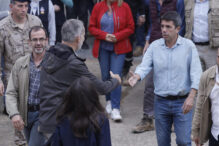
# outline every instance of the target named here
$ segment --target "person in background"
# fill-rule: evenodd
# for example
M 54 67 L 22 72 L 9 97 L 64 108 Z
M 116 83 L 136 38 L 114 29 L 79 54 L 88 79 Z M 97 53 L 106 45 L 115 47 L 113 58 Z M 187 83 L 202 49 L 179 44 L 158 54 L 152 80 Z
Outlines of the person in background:
M 41 20 L 43 24 L 43 25 L 47 31 L 49 38 L 49 44 L 50 46 L 55 45 L 56 37 L 56 29 L 55 14 L 54 7 L 51 1 L 52 0 L 31 0 L 30 6 L 28 12 L 29 13 L 33 15 L 38 16 Z
M 93 56 L 98 58 L 100 66 L 102 78 L 105 81 L 111 78 L 109 72 L 110 70 L 115 73 L 121 76 L 126 54 L 127 53 L 132 51 L 132 46 L 130 42 L 129 38 L 134 32 L 134 23 L 131 11 L 127 3 L 123 2 L 123 0 L 105 0 L 96 4 L 93 9 L 92 13 L 90 17 L 89 31 L 95 38 L 93 49 Z M 106 95 L 107 104 L 106 107 L 107 114 L 111 114 L 111 118 L 116 122 L 120 122 L 122 119 L 120 112 L 121 87 L 121 85 L 114 90 L 110 93 Z
M 180 28 L 179 34 L 184 37 L 185 29 L 185 23 L 184 19 L 185 15 L 184 8 L 184 0 L 150 0 L 149 6 L 150 20 L 150 27 L 148 33 L 146 37 L 146 43 L 143 52 L 147 52 L 146 51 L 149 45 L 150 44 L 154 41 L 161 38 L 162 36 L 161 28 L 160 23 L 160 19 L 163 14 L 169 11 L 175 11 L 180 15 L 182 22 Z M 154 94 L 153 73 L 153 69 L 146 78 L 144 95 L 143 110 L 143 116 L 141 120 L 137 125 L 133 127 L 132 132 L 135 133 L 139 133 L 152 130 L 154 129 L 153 121 L 154 113 Z
M 42 134 L 38 130 L 39 121 L 38 123 L 39 108 L 40 100 L 39 94 L 40 78 L 40 73 L 42 61 L 48 44 L 48 37 L 45 29 L 41 26 L 35 26 L 31 28 L 29 35 L 29 40 L 30 48 L 32 48 L 32 53 L 18 59 L 15 63 L 12 69 L 7 88 L 6 93 L 6 105 L 7 111 L 15 129 L 20 130 L 24 130 L 25 137 L 29 146 L 42 146 L 44 143 L 44 138 Z
M 219 52 L 219 48 L 218 48 L 216 60 L 217 60 L 217 64 L 206 70 L 202 75 L 200 81 L 197 100 L 196 99 L 196 104 L 195 111 L 192 124 L 192 132 L 191 136 L 193 141 L 195 142 L 196 146 L 200 146 L 207 142 L 209 139 L 209 146 L 219 146 L 219 107 L 218 109 L 219 103 Z
M 219 24 L 219 18 L 218 14 L 219 8 L 219 1 L 217 0 L 184 0 L 185 6 L 185 13 L 188 15 L 185 15 L 186 29 L 185 37 L 192 40 L 195 44 L 198 50 L 203 70 L 205 70 L 216 64 L 216 60 L 215 59 L 217 56 L 217 49 L 219 46 L 219 34 L 218 36 L 219 30 L 218 28 Z
M 54 5 L 55 14 L 56 30 L 56 43 L 58 42 L 60 43 L 62 39 L 61 38 L 61 30 L 62 26 L 66 20 L 66 17 L 64 11 L 64 5 L 61 0 L 52 0 L 52 2 Z
M 89 6 L 92 0 L 72 0 L 73 2 L 73 8 L 68 8 L 67 6 L 67 19 L 77 19 L 77 18 L 83 22 L 85 29 L 85 40 L 82 46 L 82 49 L 86 49 L 85 50 L 89 49 L 89 46 L 86 41 L 87 37 L 87 33 L 88 21 L 88 14 Z
M 84 41 L 85 29 L 82 21 L 75 19 L 69 19 L 63 24 L 61 33 L 62 35 L 62 43 L 58 43 L 54 46 L 50 47 L 49 51 L 45 55 L 41 71 L 40 86 L 39 96 L 40 98 L 39 126 L 39 131 L 42 132 L 46 139 L 48 140 L 52 134 L 55 130 L 56 124 L 56 112 L 63 99 L 62 97 L 73 81 L 82 76 L 88 77 L 93 83 L 97 90 L 101 94 L 106 94 L 110 92 L 114 89 L 121 84 L 121 79 L 118 74 L 113 74 L 111 71 L 111 77 L 109 80 L 105 81 L 100 80 L 89 71 L 85 63 L 85 59 L 78 56 L 77 52 L 81 47 Z
M 29 37 L 29 32 L 32 26 L 42 26 L 41 20 L 37 17 L 32 15 L 27 14 L 29 2 L 29 0 L 11 0 L 10 3 L 10 8 L 11 12 L 9 16 L 0 21 L 0 65 L 1 63 L 0 70 L 0 96 L 3 96 L 6 89 L 11 70 L 16 60 L 21 57 L 31 53 L 32 52 L 32 48 L 30 47 L 28 43 Z M 15 144 L 18 145 L 25 145 L 26 142 L 23 135 L 20 131 L 16 130 L 15 131 Z M 3 74 L 2 73 L 4 72 L 4 76 L 2 76 Z
M 98 94 L 93 83 L 88 78 L 84 77 L 80 77 L 74 81 L 67 91 L 63 99 L 63 101 L 57 113 L 57 118 L 58 124 L 54 133 L 51 139 L 51 146 L 67 146 L 71 145 L 78 146 L 111 146 L 110 130 L 109 121 L 106 114 L 104 109 L 99 101 Z
M 161 16 L 161 29 L 163 38 L 157 40 L 152 43 L 149 47 L 142 60 L 142 63 L 137 67 L 135 72 L 129 80 L 130 85 L 133 86 L 140 80 L 143 80 L 153 68 L 154 83 L 155 91 L 154 89 L 155 97 L 154 101 L 155 123 L 157 140 L 158 146 L 171 146 L 171 128 L 174 124 L 174 129 L 176 136 L 176 141 L 177 145 L 182 146 L 191 146 L 191 128 L 192 120 L 193 106 L 197 91 L 200 78 L 202 71 L 200 62 L 197 50 L 194 44 L 191 40 L 182 37 L 177 33 L 179 33 L 182 22 L 180 15 L 175 11 L 170 11 Z
M 145 7 L 143 0 L 124 0 L 129 6 L 131 10 L 133 18 L 135 25 L 135 32 L 129 37 L 130 39 L 131 44 L 134 51 L 134 43 L 136 39 L 136 29 L 138 26 L 142 26 L 145 22 Z M 133 51 L 126 53 L 126 55 L 125 60 L 122 73 L 123 82 L 123 86 L 128 86 L 128 75 L 131 65 L 132 67 L 133 57 Z M 137 45 L 139 45 L 138 43 Z
M 150 23 L 150 21 L 149 16 L 150 18 L 149 10 L 149 6 L 150 0 L 142 0 L 144 1 L 143 5 L 144 3 L 145 11 L 145 22 L 144 24 L 140 23 L 139 24 L 136 28 L 136 48 L 134 49 L 133 56 L 136 57 L 141 56 L 144 48 L 145 42 L 145 38 L 147 33 L 148 34 Z

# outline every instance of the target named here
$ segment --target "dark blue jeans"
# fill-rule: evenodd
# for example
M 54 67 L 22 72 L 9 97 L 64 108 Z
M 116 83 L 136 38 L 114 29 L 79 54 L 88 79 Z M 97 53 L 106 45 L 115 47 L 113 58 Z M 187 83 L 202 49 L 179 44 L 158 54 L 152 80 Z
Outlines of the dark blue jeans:
M 118 55 L 113 52 L 115 51 L 109 51 L 100 48 L 99 55 L 99 62 L 102 76 L 102 80 L 105 81 L 110 79 L 110 76 L 109 72 L 111 71 L 115 74 L 119 74 L 121 78 L 121 75 L 125 58 L 125 54 Z M 120 109 L 120 105 L 121 91 L 121 86 L 119 85 L 118 87 L 113 90 L 113 91 L 106 95 L 106 101 L 111 100 L 112 109 L 113 108 Z
M 182 107 L 185 100 L 185 99 L 172 100 L 168 100 L 163 97 L 162 97 L 155 95 L 154 105 L 155 115 L 155 126 L 158 146 L 171 146 L 171 128 L 173 123 L 176 136 L 176 142 L 178 146 L 191 146 L 191 140 L 190 135 L 191 137 L 191 132 L 192 116 L 193 110 L 186 114 L 183 114 Z
M 35 112 L 28 112 L 28 122 L 27 127 L 24 128 L 24 132 L 28 145 L 29 146 L 43 146 L 45 142 L 45 139 L 42 133 L 38 131 L 39 122 L 38 120 L 39 112 L 37 111 Z

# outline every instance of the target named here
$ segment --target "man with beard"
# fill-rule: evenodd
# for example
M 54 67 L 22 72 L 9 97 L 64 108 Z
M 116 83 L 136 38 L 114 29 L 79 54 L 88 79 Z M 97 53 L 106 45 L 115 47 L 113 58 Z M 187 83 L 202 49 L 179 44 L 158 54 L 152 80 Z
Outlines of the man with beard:
M 40 87 L 40 94 L 39 92 L 40 100 L 40 107 L 39 124 L 40 122 L 39 130 L 44 134 L 47 139 L 51 136 L 54 131 L 56 127 L 56 111 L 62 101 L 62 98 L 69 87 L 74 80 L 82 76 L 89 78 L 94 84 L 96 88 L 99 93 L 104 94 L 108 93 L 118 86 L 121 80 L 118 74 L 114 74 L 111 72 L 112 79 L 104 82 L 98 79 L 91 73 L 89 71 L 85 63 L 84 64 L 85 59 L 83 59 L 77 55 L 76 51 L 80 49 L 84 41 L 85 29 L 83 25 L 82 21 L 74 19 L 69 19 L 63 24 L 61 32 L 62 36 L 62 43 L 58 43 L 54 46 L 50 48 L 48 52 L 45 55 L 43 65 L 41 72 Z
M 11 0 L 10 3 L 10 8 L 11 12 L 9 16 L 0 21 L 0 96 L 3 96 L 5 91 L 11 70 L 16 60 L 22 56 L 24 56 L 31 53 L 32 51 L 28 44 L 28 39 L 29 39 L 28 35 L 30 30 L 32 26 L 42 25 L 41 20 L 35 16 L 27 14 L 29 0 Z M 25 142 L 23 134 L 22 134 L 16 130 L 15 131 L 15 141 L 16 145 L 23 145 L 27 142 Z M 4 71 L 4 75 L 3 77 L 3 73 Z
M 40 74 L 41 66 L 44 54 L 48 44 L 48 39 L 46 31 L 43 27 L 39 26 L 35 26 L 30 30 L 29 37 L 29 43 L 32 49 L 32 53 L 18 59 L 15 63 L 12 69 L 7 88 L 6 93 L 6 105 L 7 111 L 15 129 L 20 130 L 24 130 L 24 133 L 29 146 L 40 146 L 44 144 L 44 138 L 42 134 L 37 130 L 39 122 L 38 123 L 39 107 L 40 101 L 39 94 L 40 78 Z

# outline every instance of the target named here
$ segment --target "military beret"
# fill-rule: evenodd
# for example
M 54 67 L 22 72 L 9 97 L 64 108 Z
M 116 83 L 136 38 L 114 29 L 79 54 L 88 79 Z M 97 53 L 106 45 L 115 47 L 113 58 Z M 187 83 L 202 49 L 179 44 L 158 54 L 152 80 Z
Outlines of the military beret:
M 30 2 L 30 0 L 11 0 L 13 3 L 13 1 L 24 2 Z

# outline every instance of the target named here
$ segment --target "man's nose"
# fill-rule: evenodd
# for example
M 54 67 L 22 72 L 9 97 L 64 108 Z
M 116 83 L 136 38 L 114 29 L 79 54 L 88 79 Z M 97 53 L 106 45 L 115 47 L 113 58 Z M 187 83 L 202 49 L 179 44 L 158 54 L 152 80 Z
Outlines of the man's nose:
M 28 9 L 26 6 L 23 6 L 22 9 L 23 13 L 24 12 Z
M 162 31 L 166 32 L 167 28 L 166 27 L 162 27 Z

